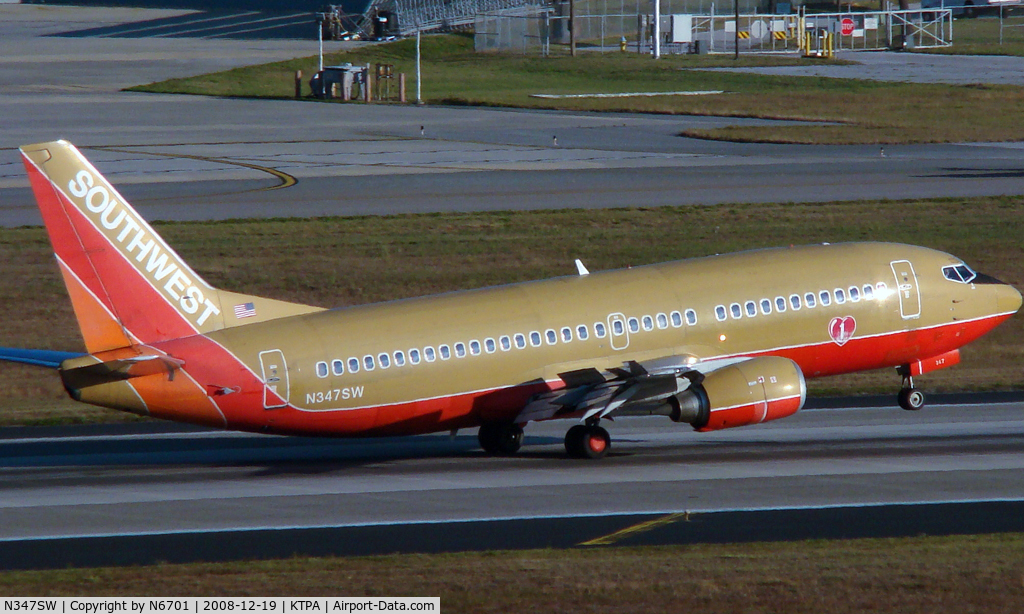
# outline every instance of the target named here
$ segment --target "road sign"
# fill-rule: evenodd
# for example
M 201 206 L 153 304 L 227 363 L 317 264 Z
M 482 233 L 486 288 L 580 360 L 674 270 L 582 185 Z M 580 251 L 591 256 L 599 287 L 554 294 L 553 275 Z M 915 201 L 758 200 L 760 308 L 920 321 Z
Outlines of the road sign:
M 853 34 L 855 26 L 852 18 L 846 17 L 841 20 L 841 34 L 844 36 L 850 36 Z

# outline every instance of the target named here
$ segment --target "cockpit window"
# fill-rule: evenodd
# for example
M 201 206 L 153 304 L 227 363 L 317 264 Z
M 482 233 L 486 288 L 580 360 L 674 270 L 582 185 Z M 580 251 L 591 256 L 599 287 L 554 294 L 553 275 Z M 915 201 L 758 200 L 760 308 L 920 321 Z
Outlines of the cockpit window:
M 962 283 L 969 283 L 977 277 L 977 274 L 968 266 L 964 264 L 958 265 L 950 265 L 943 267 L 942 271 L 945 278 L 951 281 Z

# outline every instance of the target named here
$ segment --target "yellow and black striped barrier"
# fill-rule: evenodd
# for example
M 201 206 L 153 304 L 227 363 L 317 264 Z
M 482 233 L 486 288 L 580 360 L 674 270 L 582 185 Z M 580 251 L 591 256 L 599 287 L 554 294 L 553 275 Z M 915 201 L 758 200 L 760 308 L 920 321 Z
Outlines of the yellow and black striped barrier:
M 749 31 L 741 31 L 737 33 L 737 35 L 739 39 L 749 39 L 750 35 Z
M 787 40 L 787 36 L 786 32 L 775 32 L 774 31 L 773 36 L 775 40 Z

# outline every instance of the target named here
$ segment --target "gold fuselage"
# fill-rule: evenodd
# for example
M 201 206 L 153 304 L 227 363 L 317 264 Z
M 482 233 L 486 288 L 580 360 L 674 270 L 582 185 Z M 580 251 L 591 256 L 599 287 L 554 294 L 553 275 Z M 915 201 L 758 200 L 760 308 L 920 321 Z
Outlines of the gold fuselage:
M 242 428 L 302 429 L 297 414 L 338 415 L 361 415 L 351 432 L 389 428 L 422 413 L 433 413 L 432 430 L 514 417 L 520 397 L 496 394 L 514 387 L 533 392 L 540 382 L 556 382 L 558 373 L 589 366 L 604 370 L 630 360 L 642 362 L 674 357 L 695 365 L 726 357 L 774 354 L 792 357 L 809 377 L 897 365 L 942 354 L 970 342 L 1016 311 L 1021 297 L 1012 287 L 996 283 L 957 283 L 942 277 L 942 266 L 962 263 L 958 258 L 930 249 L 898 244 L 854 243 L 761 250 L 320 312 L 208 333 L 207 337 L 230 351 L 256 374 L 265 375 L 266 361 L 283 356 L 287 378 L 278 385 L 291 406 L 243 420 Z M 853 318 L 856 327 L 849 340 L 830 338 L 829 325 L 834 318 Z M 913 267 L 910 293 L 902 298 L 893 262 L 909 262 Z M 617 318 L 625 325 L 625 335 L 612 334 Z M 420 352 L 420 364 L 410 364 L 413 349 Z M 524 335 L 527 347 L 517 348 L 516 335 Z M 842 289 L 847 301 L 837 304 L 836 289 Z M 272 415 L 282 410 L 293 417 L 279 420 Z M 397 366 L 395 352 L 402 352 L 406 364 Z M 762 300 L 771 301 L 771 313 L 763 313 Z M 809 308 L 806 294 L 814 293 L 816 306 Z M 800 309 L 793 309 L 791 296 L 800 296 Z M 715 312 L 720 305 L 727 311 L 723 322 Z M 466 347 L 464 356 L 456 356 L 456 343 Z M 784 312 L 776 308 L 778 296 L 787 304 Z M 475 341 L 482 345 L 479 355 L 470 353 Z M 822 305 L 821 293 L 829 293 L 831 304 Z M 754 301 L 755 316 L 748 316 L 748 301 Z M 598 322 L 606 328 L 604 338 L 598 338 Z M 426 348 L 433 348 L 434 361 L 426 360 Z M 388 356 L 389 367 L 381 368 L 381 354 Z M 865 298 L 864 286 L 872 287 L 873 298 Z M 858 288 L 859 300 L 852 300 L 850 288 Z M 356 373 L 349 369 L 352 359 L 360 365 Z M 733 317 L 733 304 L 739 304 L 740 317 Z M 373 370 L 367 370 L 367 356 L 373 357 Z M 508 337 L 510 349 L 502 347 L 502 337 Z M 555 332 L 555 342 L 550 344 L 547 331 Z M 697 322 L 685 321 L 691 309 Z M 638 330 L 629 330 L 634 317 Z M 586 326 L 586 340 L 578 333 Z M 493 394 L 493 402 L 479 402 Z

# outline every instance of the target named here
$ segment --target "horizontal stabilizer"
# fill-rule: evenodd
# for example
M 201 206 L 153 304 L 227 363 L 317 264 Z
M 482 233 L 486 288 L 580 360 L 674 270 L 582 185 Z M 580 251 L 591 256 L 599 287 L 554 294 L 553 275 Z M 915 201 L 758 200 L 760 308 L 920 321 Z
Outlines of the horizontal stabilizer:
M 86 354 L 80 353 L 33 349 L 7 348 L 0 348 L 0 360 L 6 361 L 52 368 L 58 368 L 63 361 L 83 356 Z
M 166 374 L 172 379 L 176 370 L 180 369 L 184 362 L 167 356 L 149 355 L 139 356 L 113 360 L 69 369 L 61 371 L 61 377 L 66 387 L 70 389 L 80 389 L 95 385 L 161 373 Z

